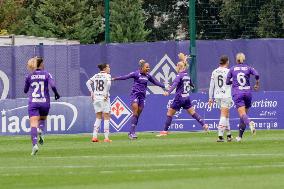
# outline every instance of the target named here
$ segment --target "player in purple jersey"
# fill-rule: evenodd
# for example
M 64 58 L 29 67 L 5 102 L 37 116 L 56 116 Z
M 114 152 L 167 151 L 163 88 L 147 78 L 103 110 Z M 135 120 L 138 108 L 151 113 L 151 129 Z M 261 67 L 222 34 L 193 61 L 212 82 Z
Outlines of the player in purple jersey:
M 160 83 L 156 80 L 150 75 L 149 76 L 150 67 L 149 63 L 148 63 L 144 60 L 140 60 L 139 63 L 139 70 L 132 72 L 127 75 L 113 78 L 112 80 L 125 80 L 131 78 L 135 79 L 134 80 L 134 81 L 131 92 L 130 98 L 133 115 L 132 114 L 131 122 L 130 131 L 128 135 L 129 139 L 137 139 L 137 136 L 135 132 L 139 117 L 143 110 L 146 96 L 147 85 L 149 81 L 155 85 L 162 87 L 160 88 L 165 88 L 165 85 Z
M 168 135 L 168 130 L 171 124 L 173 115 L 182 108 L 186 110 L 192 117 L 198 121 L 206 132 L 207 132 L 209 128 L 207 124 L 205 124 L 203 120 L 199 114 L 197 113 L 192 105 L 189 95 L 189 94 L 191 87 L 194 87 L 189 76 L 187 72 L 188 67 L 187 58 L 183 53 L 180 53 L 179 56 L 180 62 L 177 63 L 176 70 L 178 74 L 174 80 L 172 85 L 168 91 L 164 93 L 164 96 L 167 96 L 176 88 L 175 98 L 174 98 L 173 102 L 168 110 L 167 114 L 167 118 L 165 123 L 164 130 L 160 132 L 160 134 L 156 135 L 159 137 Z
M 30 120 L 31 134 L 31 138 L 33 146 L 31 155 L 35 155 L 38 151 L 38 147 L 37 142 L 38 133 L 37 129 L 41 124 L 40 133 L 44 128 L 44 123 L 48 114 L 50 106 L 50 99 L 48 85 L 50 85 L 55 95 L 56 100 L 60 98 L 60 96 L 58 93 L 53 80 L 51 74 L 43 70 L 44 68 L 43 59 L 40 57 L 35 57 L 30 59 L 27 67 L 31 69 L 29 69 L 30 73 L 26 76 L 24 90 L 25 93 L 29 93 L 28 111 Z M 41 134 L 40 137 L 39 143 L 43 145 L 43 139 Z M 29 66 L 31 65 L 35 65 L 35 67 Z
M 245 55 L 242 53 L 238 53 L 236 56 L 236 61 L 237 65 L 233 66 L 228 73 L 226 83 L 227 85 L 232 84 L 232 95 L 240 117 L 239 130 L 239 136 L 235 138 L 238 142 L 241 141 L 244 132 L 246 128 L 246 126 L 250 127 L 252 134 L 256 133 L 255 125 L 253 121 L 250 121 L 250 119 L 247 114 L 248 111 L 251 106 L 252 102 L 252 98 L 250 82 L 250 75 L 254 75 L 256 80 L 256 85 L 255 83 L 254 89 L 257 90 L 259 89 L 259 75 L 257 71 L 253 68 L 249 66 L 244 63 L 245 59 Z

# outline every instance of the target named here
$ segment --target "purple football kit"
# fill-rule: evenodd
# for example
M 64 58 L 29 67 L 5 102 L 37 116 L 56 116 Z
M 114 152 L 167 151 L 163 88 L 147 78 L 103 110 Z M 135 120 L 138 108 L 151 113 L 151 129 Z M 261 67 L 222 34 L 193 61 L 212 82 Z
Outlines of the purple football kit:
M 138 71 L 132 72 L 129 74 L 124 76 L 116 77 L 115 80 L 124 80 L 132 78 L 134 79 L 134 82 L 131 90 L 130 99 L 131 103 L 138 103 L 138 106 L 142 108 L 144 107 L 144 106 L 146 95 L 148 81 L 149 81 L 155 85 L 156 85 L 162 88 L 165 88 L 165 85 L 161 84 L 150 75 L 141 73 L 139 69 Z
M 165 85 L 160 83 L 151 76 L 152 75 L 141 73 L 140 70 L 133 72 L 127 75 L 114 78 L 114 80 L 125 80 L 133 77 L 134 81 L 131 91 L 130 98 L 131 104 L 136 103 L 137 103 L 140 109 L 142 110 L 144 107 L 146 95 L 147 88 L 148 82 L 149 81 L 155 85 L 156 85 L 162 88 L 165 88 Z M 136 127 L 138 123 L 138 121 L 139 115 L 132 115 L 131 120 L 131 124 L 130 131 L 128 135 L 130 139 L 136 139 L 137 137 L 137 135 L 135 133 Z
M 227 76 L 227 80 L 226 83 L 228 84 L 232 84 L 232 96 L 234 101 L 237 108 L 244 106 L 247 108 L 251 108 L 252 98 L 250 82 L 250 75 L 254 75 L 257 81 L 259 79 L 259 75 L 255 69 L 245 64 L 237 64 L 231 68 Z
M 187 73 L 186 71 L 179 73 L 173 82 L 173 83 L 168 92 L 169 92 L 169 94 L 176 88 L 175 98 L 174 99 L 172 105 L 171 103 L 171 108 L 177 111 L 179 111 L 181 107 L 184 109 L 188 109 L 192 107 L 191 101 L 189 95 L 190 90 L 193 85 L 190 78 Z
M 250 75 L 254 75 L 256 80 L 259 80 L 259 75 L 257 71 L 253 68 L 247 65 L 242 63 L 243 64 L 238 64 L 232 67 L 229 72 L 227 76 L 226 84 L 232 84 L 232 96 L 235 104 L 237 108 L 244 107 L 247 109 L 251 107 L 252 101 L 252 96 L 250 82 Z M 244 132 L 247 126 L 251 127 L 250 126 L 251 121 L 250 120 L 247 114 L 245 114 L 240 117 L 239 128 L 239 138 L 242 138 Z M 255 132 L 254 125 L 253 121 L 252 124 L 253 123 L 251 130 Z
M 54 80 L 53 80 L 51 75 L 47 72 L 43 70 L 35 70 L 35 71 L 31 73 L 26 77 L 25 84 L 24 92 L 26 93 L 29 92 L 28 97 L 29 97 L 28 106 L 29 104 L 28 109 L 29 117 L 36 116 L 47 116 L 50 108 L 50 98 L 48 86 L 50 85 L 53 88 L 55 88 Z
M 51 75 L 47 72 L 43 70 L 39 69 L 38 69 L 27 75 L 25 81 L 24 92 L 27 93 L 29 92 L 28 97 L 29 97 L 28 106 L 28 113 L 30 118 L 34 116 L 47 116 L 49 112 L 50 106 L 50 98 L 48 86 L 50 85 L 52 89 L 55 94 L 55 98 L 56 100 L 60 98 Z M 44 119 L 40 119 L 38 125 L 36 126 L 32 126 L 31 124 L 31 139 L 33 146 L 31 155 L 36 155 L 37 151 L 38 151 L 37 140 L 38 135 L 37 126 L 40 130 L 40 134 L 39 136 L 40 138 L 39 143 L 43 145 L 43 140 L 42 135 L 45 128 L 45 121 Z
M 168 92 L 169 94 L 176 88 L 175 98 L 174 99 L 170 107 L 175 110 L 178 111 L 182 108 L 186 110 L 190 109 L 192 106 L 189 93 L 190 93 L 191 87 L 194 87 L 190 78 L 188 75 L 187 71 L 183 71 L 179 73 L 174 80 L 173 83 Z M 196 112 L 191 116 L 195 119 L 196 119 L 201 126 L 204 126 L 205 124 L 203 120 L 200 115 Z M 164 128 L 164 131 L 168 131 L 172 121 L 172 116 L 167 116 Z

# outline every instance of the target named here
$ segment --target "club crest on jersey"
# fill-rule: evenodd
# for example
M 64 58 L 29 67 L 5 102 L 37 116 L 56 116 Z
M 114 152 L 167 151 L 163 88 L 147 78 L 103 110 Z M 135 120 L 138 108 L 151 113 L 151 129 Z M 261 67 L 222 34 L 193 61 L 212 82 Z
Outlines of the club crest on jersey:
M 116 131 L 120 131 L 123 127 L 128 121 L 130 118 L 132 114 L 131 110 L 128 107 L 118 96 L 112 101 L 111 106 L 111 116 L 110 123 Z
M 161 83 L 164 83 L 166 86 L 172 83 L 175 78 L 177 74 L 175 70 L 175 65 L 173 61 L 171 60 L 167 54 L 164 55 L 164 56 L 159 62 L 153 69 L 150 73 L 150 75 L 151 75 Z M 147 94 L 163 94 L 164 90 L 163 89 L 159 87 L 154 85 L 149 85 L 152 83 L 149 83 L 148 88 Z

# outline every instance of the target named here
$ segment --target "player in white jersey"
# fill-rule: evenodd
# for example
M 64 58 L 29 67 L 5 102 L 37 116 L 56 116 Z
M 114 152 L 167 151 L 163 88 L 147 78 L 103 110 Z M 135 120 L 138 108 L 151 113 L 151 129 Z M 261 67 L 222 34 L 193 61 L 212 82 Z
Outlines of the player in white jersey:
M 226 85 L 226 81 L 227 75 L 229 71 L 228 67 L 229 65 L 229 60 L 227 56 L 221 56 L 220 60 L 219 67 L 212 72 L 209 91 L 209 106 L 213 106 L 212 105 L 214 101 L 213 99 L 213 95 L 214 93 L 214 98 L 216 103 L 217 103 L 220 108 L 221 113 L 220 118 L 218 129 L 218 137 L 217 142 L 224 142 L 224 137 L 223 137 L 225 129 L 227 132 L 227 140 L 229 143 L 232 139 L 230 128 L 229 119 L 229 110 L 233 104 L 231 93 L 231 85 Z
M 104 142 L 112 142 L 109 138 L 110 113 L 111 109 L 110 100 L 110 96 L 109 92 L 111 84 L 110 66 L 107 64 L 101 64 L 97 66 L 100 70 L 100 72 L 96 74 L 86 82 L 87 87 L 91 94 L 96 115 L 96 120 L 94 124 L 94 128 L 93 133 L 92 142 L 99 142 L 98 137 L 98 132 L 101 125 L 102 119 L 103 117 L 104 119 L 104 135 L 105 137 Z M 92 89 L 92 85 L 93 83 L 93 87 Z

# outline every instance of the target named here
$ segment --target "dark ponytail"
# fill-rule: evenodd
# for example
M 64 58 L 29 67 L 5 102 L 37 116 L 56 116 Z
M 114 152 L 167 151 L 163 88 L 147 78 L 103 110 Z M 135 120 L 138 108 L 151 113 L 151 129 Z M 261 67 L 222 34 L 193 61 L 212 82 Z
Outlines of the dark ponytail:
M 105 64 L 100 64 L 96 67 L 98 67 L 100 71 L 102 71 L 106 68 L 108 64 L 104 63 Z
M 222 57 L 221 55 L 220 62 L 220 63 L 218 64 L 223 65 L 227 63 L 229 59 L 228 56 L 224 55 Z

